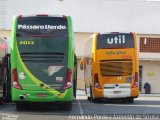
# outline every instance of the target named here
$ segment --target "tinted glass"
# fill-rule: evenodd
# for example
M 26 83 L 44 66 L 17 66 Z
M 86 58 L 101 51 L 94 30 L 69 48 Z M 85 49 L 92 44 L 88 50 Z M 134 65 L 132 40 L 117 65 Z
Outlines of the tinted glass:
M 67 19 L 62 17 L 39 17 L 35 16 L 37 17 L 23 17 L 18 19 L 17 32 L 17 33 L 19 36 L 34 35 L 43 35 L 41 34 L 49 35 L 53 35 L 54 32 L 54 35 L 67 35 Z
M 18 20 L 17 31 L 17 42 L 20 53 L 33 52 L 55 52 L 65 52 L 67 48 L 68 44 L 68 30 L 67 21 L 65 18 L 61 17 L 22 17 L 22 18 Z
M 60 90 L 63 85 L 64 85 L 66 77 L 67 66 L 68 54 L 68 45 L 69 41 L 68 34 L 68 28 L 67 19 L 62 17 L 22 17 L 22 18 L 18 20 L 17 29 L 17 43 L 20 54 L 23 61 L 26 66 L 33 75 L 46 84 L 55 89 Z

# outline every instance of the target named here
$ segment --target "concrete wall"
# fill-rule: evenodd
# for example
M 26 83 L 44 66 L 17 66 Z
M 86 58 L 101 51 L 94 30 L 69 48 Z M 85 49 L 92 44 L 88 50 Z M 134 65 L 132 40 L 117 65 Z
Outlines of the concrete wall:
M 3 24 L 4 28 L 10 30 L 11 28 L 12 19 L 14 15 L 19 15 L 42 14 L 54 14 L 69 15 L 72 17 L 74 30 L 76 32 L 128 32 L 133 31 L 131 32 L 146 33 L 144 34 L 149 33 L 153 34 L 154 33 L 159 34 L 160 28 L 160 23 L 159 25 L 160 17 L 160 2 L 148 2 L 144 0 L 46 0 L 4 0 L 6 1 L 5 6 L 6 4 L 6 8 L 2 10 L 6 12 L 1 17 L 1 18 L 5 18 Z
M 11 35 L 11 31 L 9 30 L 0 30 L 0 37 L 10 37 Z
M 75 44 L 75 51 L 77 55 L 79 58 L 83 57 L 84 51 L 85 40 L 86 40 L 94 33 L 76 33 L 74 34 Z
M 80 64 L 79 64 L 81 59 L 79 59 L 81 58 L 77 59 L 78 65 L 78 70 L 77 68 L 78 72 L 77 81 L 78 81 L 77 85 L 77 89 L 81 89 L 84 90 L 85 89 L 84 76 L 84 71 L 82 70 L 80 70 Z
M 142 78 L 142 91 L 144 94 L 144 88 L 143 88 L 145 83 L 147 82 L 150 83 L 151 87 L 151 93 L 160 93 L 160 62 L 150 61 L 140 61 L 139 64 L 140 65 L 143 67 Z

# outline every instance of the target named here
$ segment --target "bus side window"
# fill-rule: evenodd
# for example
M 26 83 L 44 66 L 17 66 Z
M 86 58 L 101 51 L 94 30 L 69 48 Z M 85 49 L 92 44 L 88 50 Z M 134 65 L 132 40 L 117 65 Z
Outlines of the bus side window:
M 86 68 L 86 62 L 85 58 L 82 58 L 80 62 L 80 68 L 81 70 L 85 70 Z

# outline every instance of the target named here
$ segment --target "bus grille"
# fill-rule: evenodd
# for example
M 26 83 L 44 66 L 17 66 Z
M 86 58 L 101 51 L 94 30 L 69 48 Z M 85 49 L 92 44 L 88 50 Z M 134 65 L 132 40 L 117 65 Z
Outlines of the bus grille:
M 114 60 L 110 61 L 106 60 L 101 60 L 100 63 L 100 67 L 101 75 L 104 76 L 122 76 L 131 75 L 132 73 L 132 60 Z
M 23 61 L 33 61 L 31 62 L 36 61 L 51 61 L 54 62 L 52 61 L 62 62 L 64 59 L 64 54 L 62 53 L 21 53 L 21 57 Z

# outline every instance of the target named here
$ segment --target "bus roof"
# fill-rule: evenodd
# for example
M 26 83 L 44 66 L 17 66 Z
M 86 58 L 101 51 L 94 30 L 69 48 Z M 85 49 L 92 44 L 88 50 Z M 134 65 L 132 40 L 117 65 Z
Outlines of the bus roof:
M 65 18 L 69 16 L 61 15 L 55 15 L 41 14 L 34 14 L 32 15 L 20 15 L 16 16 L 19 18 L 24 17 L 64 17 Z
M 108 34 L 134 34 L 136 32 L 106 32 L 102 33 L 96 33 L 101 35 Z

